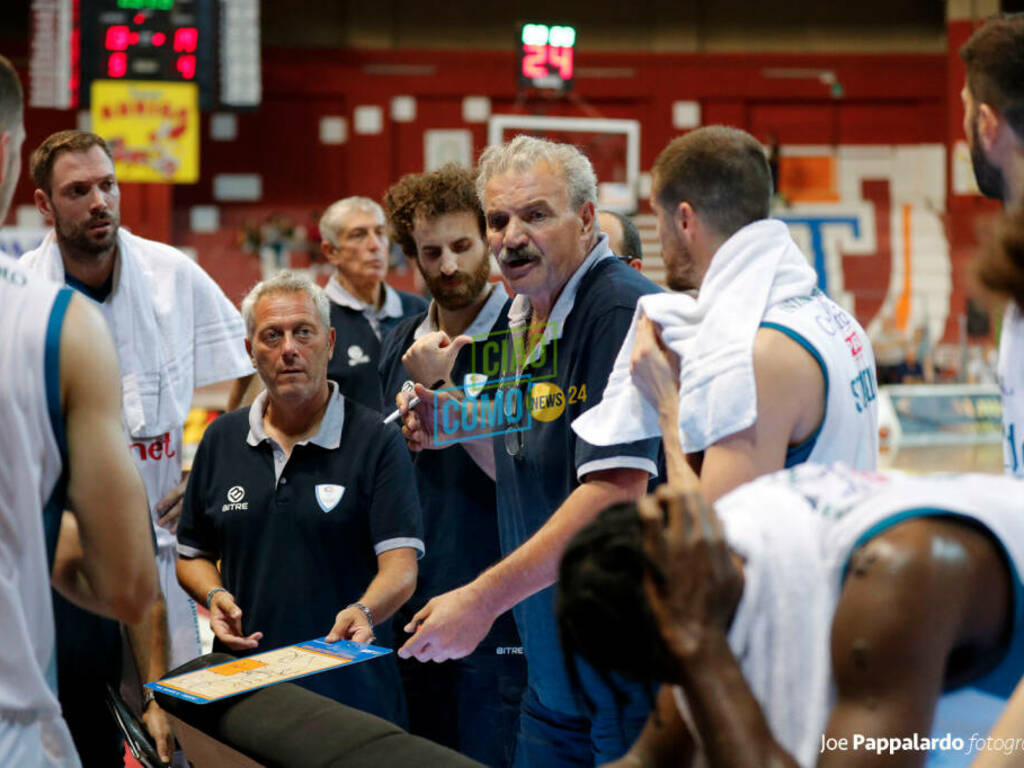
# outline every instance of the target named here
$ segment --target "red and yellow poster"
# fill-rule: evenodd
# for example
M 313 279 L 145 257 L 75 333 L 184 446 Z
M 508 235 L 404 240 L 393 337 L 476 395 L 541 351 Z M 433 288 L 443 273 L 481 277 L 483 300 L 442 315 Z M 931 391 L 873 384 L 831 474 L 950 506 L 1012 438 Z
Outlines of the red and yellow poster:
M 122 182 L 191 183 L 198 181 L 199 169 L 199 131 L 198 86 L 194 83 L 96 80 L 91 85 L 91 106 L 92 130 L 107 141 L 113 153 L 118 180 Z

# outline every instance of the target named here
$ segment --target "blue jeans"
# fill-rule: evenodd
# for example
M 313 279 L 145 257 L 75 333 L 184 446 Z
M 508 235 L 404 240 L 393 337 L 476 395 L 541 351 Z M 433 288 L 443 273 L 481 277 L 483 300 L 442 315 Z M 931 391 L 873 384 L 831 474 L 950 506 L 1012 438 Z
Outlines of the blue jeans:
M 640 686 L 629 686 L 629 700 L 623 704 L 621 714 L 610 699 L 589 690 L 593 686 L 586 685 L 597 706 L 593 716 L 560 712 L 544 706 L 533 689 L 529 688 L 523 697 L 516 750 L 514 768 L 591 768 L 619 758 L 627 751 L 641 731 L 651 710 L 652 702 Z

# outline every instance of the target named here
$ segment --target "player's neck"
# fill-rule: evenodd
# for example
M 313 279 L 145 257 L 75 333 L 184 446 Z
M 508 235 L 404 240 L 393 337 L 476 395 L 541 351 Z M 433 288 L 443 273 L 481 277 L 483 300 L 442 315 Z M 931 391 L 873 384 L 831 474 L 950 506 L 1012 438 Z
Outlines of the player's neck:
M 109 279 L 115 265 L 118 252 L 116 244 L 109 249 L 100 253 L 83 252 L 57 240 L 60 250 L 65 271 L 77 280 L 92 288 L 99 288 Z
M 439 303 L 435 301 L 438 327 L 451 338 L 462 334 L 473 322 L 486 303 L 493 289 L 493 284 L 487 284 L 472 305 L 458 309 L 446 309 Z

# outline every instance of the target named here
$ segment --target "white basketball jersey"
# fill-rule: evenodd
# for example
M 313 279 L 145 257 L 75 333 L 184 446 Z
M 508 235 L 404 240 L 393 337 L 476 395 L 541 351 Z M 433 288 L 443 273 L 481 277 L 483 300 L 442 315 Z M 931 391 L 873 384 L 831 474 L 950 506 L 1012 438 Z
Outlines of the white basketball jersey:
M 806 461 L 821 463 L 842 462 L 862 470 L 873 470 L 877 467 L 878 447 L 878 406 L 874 356 L 867 334 L 852 316 L 816 289 L 811 296 L 792 299 L 772 306 L 766 312 L 761 325 L 784 333 L 799 344 L 816 359 L 825 376 L 826 394 L 825 415 L 819 430 L 800 445 L 791 447 L 787 453 L 786 467 Z
M 959 516 L 979 521 L 1001 543 L 1014 570 L 1015 634 L 1009 651 L 997 669 L 940 700 L 931 735 L 970 738 L 972 732 L 986 733 L 1024 670 L 1024 633 L 1019 622 L 1024 615 L 1024 588 L 1018 575 L 1024 570 L 1024 481 L 991 475 L 948 475 L 921 477 L 864 473 L 842 466 L 801 465 L 760 478 L 729 493 L 715 503 L 731 546 L 745 559 L 744 592 L 729 634 L 729 642 L 777 740 L 806 768 L 816 765 L 829 715 L 836 699 L 830 649 L 831 626 L 850 556 L 857 547 L 905 519 L 927 516 Z M 929 765 L 968 765 L 951 753 L 935 753 Z
M 50 572 L 44 533 L 44 508 L 56 488 L 63 466 L 57 431 L 63 432 L 58 374 L 60 332 L 70 291 L 34 275 L 0 253 L 0 437 L 0 639 L 0 716 L 27 713 L 37 718 L 54 718 L 61 712 L 55 695 L 54 626 L 50 590 Z M 61 507 L 55 510 L 58 529 Z
M 1024 478 L 1024 314 L 1012 300 L 1006 309 L 1000 339 L 998 367 L 998 375 L 1002 398 L 1004 469 L 1008 474 Z

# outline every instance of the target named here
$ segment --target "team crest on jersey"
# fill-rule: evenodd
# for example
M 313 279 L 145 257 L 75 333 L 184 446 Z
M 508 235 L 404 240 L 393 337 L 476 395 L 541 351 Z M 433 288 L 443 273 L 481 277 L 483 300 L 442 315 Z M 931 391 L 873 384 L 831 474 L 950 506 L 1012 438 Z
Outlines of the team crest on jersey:
M 325 514 L 331 511 L 340 501 L 345 491 L 345 487 L 340 485 L 330 484 L 320 484 L 315 486 L 315 494 L 317 502 L 320 507 Z
M 359 345 L 352 345 L 347 348 L 347 353 L 350 367 L 371 362 L 370 358 Z
M 482 391 L 488 379 L 487 375 L 480 373 L 467 373 L 464 377 L 463 388 L 467 395 L 472 398 L 476 398 Z

